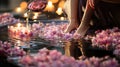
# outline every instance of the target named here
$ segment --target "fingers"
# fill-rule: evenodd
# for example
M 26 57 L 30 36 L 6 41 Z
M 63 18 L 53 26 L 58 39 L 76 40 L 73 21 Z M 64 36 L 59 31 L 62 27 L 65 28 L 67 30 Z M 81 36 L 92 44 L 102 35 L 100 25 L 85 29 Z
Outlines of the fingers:
M 94 9 L 94 4 L 95 6 L 94 0 L 88 0 L 88 5 L 89 3 L 90 7 Z

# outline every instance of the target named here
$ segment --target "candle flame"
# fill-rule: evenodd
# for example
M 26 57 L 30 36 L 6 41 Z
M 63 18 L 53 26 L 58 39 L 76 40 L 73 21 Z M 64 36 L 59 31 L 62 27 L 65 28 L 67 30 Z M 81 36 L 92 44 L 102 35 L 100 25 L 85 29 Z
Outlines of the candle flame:
M 34 12 L 34 15 L 37 16 L 40 14 L 38 12 Z
M 34 14 L 33 19 L 37 19 L 39 17 L 35 15 Z
M 48 1 L 48 6 L 52 6 L 53 5 L 51 1 Z
M 22 25 L 23 24 L 19 23 L 18 22 L 17 27 L 21 27 Z
M 28 17 L 28 13 L 24 13 L 24 17 Z
M 61 7 L 59 7 L 56 12 L 58 15 L 61 15 L 63 12 Z
M 65 18 L 64 17 L 60 17 L 61 20 L 65 20 Z
M 50 12 L 55 10 L 55 8 L 52 2 L 50 1 L 49 0 L 45 9 L 45 11 L 49 11 Z
M 22 11 L 23 11 L 21 7 L 18 7 L 14 10 L 18 13 L 22 13 Z

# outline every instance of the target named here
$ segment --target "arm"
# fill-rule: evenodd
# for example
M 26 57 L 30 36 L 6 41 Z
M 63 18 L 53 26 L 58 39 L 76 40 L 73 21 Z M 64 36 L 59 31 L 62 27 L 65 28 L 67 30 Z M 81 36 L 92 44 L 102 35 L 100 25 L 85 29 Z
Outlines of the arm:
M 69 23 L 65 31 L 65 33 L 71 32 L 72 30 L 78 27 L 79 23 L 78 24 L 79 20 L 78 22 L 78 15 L 77 17 L 78 13 L 78 0 L 67 0 L 68 4 L 67 3 L 64 5 L 68 6 L 70 6 L 65 8 L 65 9 L 68 16 Z
M 71 11 L 70 15 L 71 14 L 69 18 L 75 20 L 77 19 L 77 15 L 78 11 L 77 13 L 78 9 L 78 0 L 70 0 L 70 5 L 71 3 L 70 7 L 71 7 L 70 13 Z
M 66 0 L 64 7 L 64 9 L 66 13 L 68 16 L 69 21 L 71 21 L 73 18 L 74 20 L 77 19 L 77 15 L 78 7 L 78 0 Z
M 86 7 L 84 14 L 82 18 L 81 23 L 80 25 L 75 33 L 76 34 L 81 34 L 79 35 L 84 36 L 89 28 L 90 27 L 90 23 L 91 17 L 94 11 L 94 3 L 97 3 L 98 0 L 96 0 L 96 2 L 93 0 L 87 0 Z

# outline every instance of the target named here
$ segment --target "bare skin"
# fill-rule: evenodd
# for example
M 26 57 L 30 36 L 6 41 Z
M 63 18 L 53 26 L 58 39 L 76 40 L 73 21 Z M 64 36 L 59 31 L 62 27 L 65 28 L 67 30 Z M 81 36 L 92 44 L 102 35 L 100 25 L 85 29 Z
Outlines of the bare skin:
M 94 9 L 93 10 L 91 6 L 90 8 L 89 1 L 87 1 L 86 7 L 83 17 L 81 21 L 81 23 L 76 32 L 74 33 L 77 34 L 81 34 L 79 35 L 84 36 L 87 30 L 89 29 L 90 25 L 91 16 L 92 16 Z
M 77 18 L 77 12 L 78 6 L 75 5 L 78 5 L 78 0 L 70 0 L 70 11 L 69 9 L 70 13 L 71 14 L 68 14 L 69 23 L 66 30 L 63 32 L 67 33 L 70 32 L 74 29 L 75 29 L 79 26 L 78 22 L 79 22 Z M 68 8 L 67 6 L 66 8 Z M 66 13 L 67 13 L 67 12 L 66 11 Z
M 77 28 L 77 30 L 76 30 L 75 34 L 80 34 L 81 36 L 84 36 L 89 28 L 90 26 L 91 17 L 94 11 L 94 6 L 95 6 L 95 4 L 97 4 L 99 1 L 105 1 L 105 2 L 109 2 L 109 3 L 120 3 L 120 0 L 87 0 L 86 7 L 84 12 L 84 14 L 81 20 L 81 24 L 78 26 L 78 24 L 77 23 L 78 21 L 77 21 L 77 11 L 76 10 L 78 10 L 75 8 L 76 7 L 76 5 L 78 5 L 78 4 L 76 4 L 78 2 L 78 0 L 71 0 L 71 15 L 70 16 L 68 15 L 70 22 L 65 32 L 67 33 L 70 32 L 72 29 Z M 78 27 L 78 28 L 77 27 Z
M 76 34 L 81 34 L 79 35 L 84 36 L 85 35 L 87 30 L 89 29 L 90 25 L 91 16 L 92 16 L 94 9 L 95 4 L 96 4 L 100 1 L 102 0 L 87 0 L 87 2 L 84 14 L 82 18 L 81 24 L 80 25 L 75 33 Z M 112 3 L 120 3 L 120 0 L 103 0 L 101 1 Z

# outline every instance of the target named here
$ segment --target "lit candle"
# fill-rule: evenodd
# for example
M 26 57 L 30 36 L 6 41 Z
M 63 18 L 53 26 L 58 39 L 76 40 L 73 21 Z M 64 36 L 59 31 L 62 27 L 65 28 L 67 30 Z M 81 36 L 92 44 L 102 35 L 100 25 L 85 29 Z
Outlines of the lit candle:
M 21 7 L 18 7 L 15 9 L 16 13 L 22 13 L 23 11 Z
M 63 13 L 62 8 L 59 7 L 56 12 L 59 16 L 60 15 Z
M 48 3 L 49 8 L 50 7 L 52 7 L 52 2 L 50 0 Z
M 20 23 L 18 23 L 17 26 L 19 28 L 23 25 Z
M 24 17 L 27 18 L 28 17 L 28 13 L 24 13 Z
M 33 13 L 35 16 L 39 16 L 40 12 L 35 12 Z
M 33 20 L 35 22 L 38 20 Z
M 27 7 L 27 2 L 26 1 L 22 1 L 20 4 L 20 6 L 22 9 L 26 9 Z
M 37 19 L 39 17 L 37 16 L 33 16 L 33 19 Z
M 24 26 L 20 23 L 19 23 L 15 26 L 10 26 L 8 27 L 9 31 L 9 36 L 12 38 L 20 39 L 25 40 L 30 40 L 30 39 L 32 36 L 32 30 L 31 32 L 30 28 L 28 28 L 25 26 Z
M 37 19 L 40 13 L 36 12 L 32 13 L 34 14 L 32 19 Z
M 60 17 L 60 20 L 65 20 L 65 18 L 64 17 Z
M 48 1 L 48 3 L 45 10 L 50 11 L 54 11 L 54 9 L 55 11 L 54 6 L 51 1 Z

